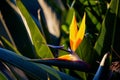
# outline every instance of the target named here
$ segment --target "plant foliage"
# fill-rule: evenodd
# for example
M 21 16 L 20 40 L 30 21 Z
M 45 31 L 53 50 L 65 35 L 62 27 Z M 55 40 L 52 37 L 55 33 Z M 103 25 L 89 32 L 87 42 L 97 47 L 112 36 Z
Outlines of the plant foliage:
M 5 80 L 63 80 L 119 80 L 120 70 L 120 41 L 120 26 L 119 28 L 120 22 L 120 0 L 1 0 L 0 3 L 0 79 Z

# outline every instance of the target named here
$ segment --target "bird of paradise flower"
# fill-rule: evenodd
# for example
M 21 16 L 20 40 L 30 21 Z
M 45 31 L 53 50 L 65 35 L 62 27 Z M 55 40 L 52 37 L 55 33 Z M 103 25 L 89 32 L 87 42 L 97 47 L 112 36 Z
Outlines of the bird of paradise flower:
M 75 15 L 74 13 L 71 24 L 70 25 L 70 29 L 69 27 L 70 33 L 69 37 L 70 41 L 70 49 L 66 50 L 64 48 L 64 46 L 56 46 L 48 44 L 46 44 L 50 47 L 57 49 L 63 50 L 65 51 L 71 53 L 69 54 L 68 54 L 61 56 L 57 58 L 53 58 L 41 59 L 37 60 L 39 59 L 35 60 L 37 59 L 33 60 L 34 59 L 30 60 L 38 63 L 40 63 L 47 64 L 61 67 L 75 70 L 86 71 L 86 72 L 90 71 L 90 65 L 80 59 L 79 57 L 75 52 L 78 47 L 81 43 L 84 37 L 85 33 L 85 21 L 86 15 L 85 13 L 82 19 L 82 21 L 80 25 L 79 30 L 77 28 L 77 22 L 75 16 Z
M 70 46 L 71 54 L 64 55 L 59 57 L 58 59 L 71 60 L 73 61 L 80 60 L 80 59 L 76 53 L 75 52 L 78 47 L 81 43 L 84 37 L 85 31 L 85 21 L 86 15 L 85 13 L 82 19 L 82 21 L 79 28 L 79 31 L 77 27 L 77 23 L 76 18 L 74 13 L 72 20 L 72 22 L 71 22 L 69 30 L 71 31 L 69 31 L 70 33 L 69 37 L 70 41 Z

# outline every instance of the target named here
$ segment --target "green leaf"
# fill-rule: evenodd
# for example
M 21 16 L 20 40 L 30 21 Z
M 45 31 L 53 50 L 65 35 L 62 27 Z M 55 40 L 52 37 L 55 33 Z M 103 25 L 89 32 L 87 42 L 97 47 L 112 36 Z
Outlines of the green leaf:
M 50 65 L 57 66 L 61 68 L 65 68 L 69 69 L 82 71 L 86 72 L 90 72 L 90 65 L 83 61 L 76 61 L 64 60 L 57 58 L 53 59 L 43 59 L 45 60 L 39 59 L 32 59 L 28 61 L 30 61 L 38 63 L 47 64 L 45 65 Z
M 72 77 L 67 75 L 52 68 L 48 66 L 41 64 L 39 64 L 28 61 L 28 58 L 22 57 L 24 56 L 20 56 L 15 53 L 5 49 L 0 48 L 0 60 L 1 60 L 10 64 L 22 70 L 31 77 L 36 80 L 47 80 L 49 78 L 53 80 L 65 80 L 63 79 L 67 80 L 71 80 L 70 79 L 74 80 L 76 79 Z
M 24 6 L 21 1 L 17 1 L 17 5 L 21 11 L 26 20 L 28 24 L 29 30 L 30 28 L 30 32 L 32 39 L 33 45 L 36 52 L 39 57 L 44 58 L 53 57 L 52 52 L 51 54 L 50 50 L 46 44 L 46 42 L 42 35 L 41 34 L 37 26 L 32 18 Z
M 100 31 L 101 27 L 101 23 L 97 18 L 96 16 L 92 14 L 92 12 L 88 9 L 86 7 L 87 19 L 86 17 L 87 22 L 86 20 L 87 28 L 88 32 L 92 34 L 98 33 Z M 91 25 L 91 26 L 90 27 L 90 25 Z
M 0 72 L 0 79 L 3 80 L 9 80 L 2 74 L 4 73 Z
M 12 3 L 8 0 L 3 0 L 0 2 L 0 6 L 1 14 L 2 14 L 8 29 L 10 33 L 17 48 L 23 55 L 29 57 L 33 58 L 35 57 L 35 53 L 31 40 L 29 36 L 29 33 L 27 32 L 26 25 L 23 21 L 23 18 L 22 18 L 20 13 L 17 7 Z
M 57 47 L 60 43 L 60 35 L 61 37 L 60 32 L 60 27 L 61 23 L 60 25 L 61 15 L 61 9 L 57 8 L 58 6 L 61 7 L 60 5 L 62 4 L 57 2 L 59 1 L 49 1 L 33 0 L 30 1 L 26 0 L 21 0 L 21 1 L 24 5 L 34 20 L 38 26 L 41 32 L 46 40 L 46 41 L 48 44 L 57 45 Z M 54 56 L 57 57 L 58 55 L 58 50 L 54 49 L 52 49 L 50 48 Z M 34 8 L 33 6 L 34 4 Z
M 73 15 L 75 12 L 74 8 L 70 8 L 67 13 L 66 16 L 67 14 L 65 23 L 68 25 L 70 25 L 73 17 Z
M 0 36 L 0 40 L 2 41 L 4 48 L 5 48 L 12 51 L 16 52 L 16 53 L 21 55 L 21 54 L 17 49 L 16 47 L 12 45 L 9 41 L 2 36 Z
M 94 49 L 95 47 L 96 52 L 100 55 L 102 55 L 107 52 L 110 51 L 111 51 L 111 46 L 114 46 L 112 45 L 116 46 L 116 49 L 119 50 L 118 48 L 120 47 L 118 47 L 120 43 L 119 44 L 118 38 L 120 41 L 120 38 L 117 37 L 115 42 L 115 36 L 118 36 L 120 33 L 120 32 L 117 31 L 120 30 L 120 28 L 118 26 L 120 25 L 119 20 L 120 22 L 120 1 L 118 0 L 111 0 L 110 6 L 108 10 L 107 11 L 106 15 L 103 21 L 102 26 L 101 32 L 99 37 L 96 43 Z M 114 44 L 115 43 L 117 44 Z
M 85 36 L 82 42 L 78 48 L 76 52 L 79 55 L 80 59 L 82 59 L 84 61 L 88 62 L 89 63 L 92 64 L 94 59 L 96 59 L 94 58 L 95 57 L 95 54 L 91 52 L 93 52 L 92 44 L 89 38 L 87 38 L 87 36 Z M 94 59 L 93 58 L 94 58 Z
M 96 66 L 95 64 L 97 62 L 95 61 L 97 57 L 96 56 L 93 52 L 92 44 L 89 38 L 87 37 L 89 36 L 85 36 L 82 42 L 76 51 L 76 52 L 80 58 L 81 59 L 86 62 L 90 64 L 92 68 Z M 75 73 L 85 80 L 86 80 L 87 76 L 87 73 L 83 72 L 79 73 L 76 71 L 73 72 Z
M 70 73 L 72 75 L 76 75 L 80 78 L 79 79 L 83 80 L 87 80 L 87 74 L 84 72 L 83 72 L 76 70 L 71 70 Z M 89 79 L 90 79 L 90 78 L 89 77 Z

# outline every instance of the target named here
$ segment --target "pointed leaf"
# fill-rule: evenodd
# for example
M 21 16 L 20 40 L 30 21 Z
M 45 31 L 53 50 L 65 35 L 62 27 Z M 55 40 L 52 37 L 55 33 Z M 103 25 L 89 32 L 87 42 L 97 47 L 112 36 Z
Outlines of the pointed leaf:
M 119 42 L 120 38 L 118 36 L 120 33 L 120 27 L 118 27 L 120 24 L 120 1 L 118 0 L 111 0 L 110 5 L 110 6 L 107 11 L 106 15 L 103 21 L 102 26 L 101 32 L 97 41 L 94 48 L 95 48 L 96 52 L 100 55 L 102 54 L 102 55 L 107 52 L 110 51 L 111 51 L 111 46 L 115 45 L 114 46 L 116 49 L 118 53 L 120 48 L 120 46 L 119 48 L 120 44 Z M 116 36 L 116 40 L 115 38 Z
M 76 51 L 77 55 L 81 58 L 79 59 L 83 59 L 82 60 L 87 62 L 93 66 L 95 66 L 95 63 L 97 62 L 93 61 L 97 59 L 97 55 L 94 53 L 93 52 L 93 46 L 92 46 L 90 41 L 88 37 L 87 39 L 86 35 L 85 37 L 80 45 L 77 49 Z
M 20 55 L 22 54 L 17 50 L 17 48 L 16 47 L 12 45 L 9 41 L 2 36 L 0 36 L 0 40 L 2 41 L 4 48 L 8 49 L 9 50 L 13 51 Z
M 82 71 L 89 72 L 91 71 L 90 65 L 83 61 L 77 60 L 76 61 L 68 60 L 57 58 L 53 59 L 43 59 L 45 60 L 37 59 L 33 59 L 29 60 L 37 63 L 41 63 L 43 64 L 50 65 L 57 66 L 61 68 L 65 68 L 69 69 Z
M 8 80 L 6 76 L 5 78 L 5 76 L 1 71 L 0 73 L 0 79 L 3 80 Z
M 25 56 L 33 58 L 35 57 L 35 51 L 34 51 L 32 43 L 28 33 L 26 29 L 26 25 L 23 21 L 23 18 L 22 18 L 20 13 L 18 9 L 13 3 L 8 0 L 2 0 L 0 3 L 0 9 L 6 24 L 9 31 L 11 35 L 18 50 Z
M 67 75 L 64 73 L 58 71 L 48 66 L 42 64 L 38 64 L 33 62 L 28 61 L 29 59 L 23 56 L 20 56 L 15 53 L 5 49 L 0 48 L 0 60 L 1 60 L 10 64 L 22 70 L 28 75 L 34 79 L 37 80 L 42 80 L 40 79 L 45 80 L 49 79 L 48 78 L 48 77 L 53 80 L 61 80 L 65 79 L 66 80 L 70 80 L 70 79 L 74 80 L 76 79 L 72 77 Z
M 44 38 L 39 30 L 37 25 L 36 25 L 34 21 L 24 6 L 21 1 L 17 1 L 17 4 L 22 13 L 26 20 L 28 24 L 28 26 L 30 30 L 31 35 L 33 44 L 35 48 L 35 50 L 38 56 L 42 58 L 44 58 L 53 57 L 53 56 L 50 50 L 46 44 L 46 42 Z
M 104 79 L 103 74 L 104 74 L 103 71 L 104 73 L 104 68 L 106 64 L 105 64 L 107 57 L 108 59 L 109 54 L 107 52 L 103 57 L 100 63 L 100 65 L 93 79 L 94 80 L 103 80 Z M 106 76 L 107 76 L 107 75 L 106 74 Z

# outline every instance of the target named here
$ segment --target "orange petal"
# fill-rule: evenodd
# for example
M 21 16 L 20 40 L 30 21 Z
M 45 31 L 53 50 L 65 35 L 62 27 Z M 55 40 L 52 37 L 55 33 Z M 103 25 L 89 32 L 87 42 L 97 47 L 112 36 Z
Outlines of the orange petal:
M 80 25 L 79 30 L 77 34 L 76 39 L 74 45 L 75 49 L 73 50 L 76 50 L 82 41 L 84 37 L 85 31 L 85 20 L 86 14 L 84 14 L 82 21 Z
M 77 29 L 77 24 L 75 16 L 75 15 L 74 13 L 73 17 L 70 27 L 70 37 L 69 35 L 70 41 L 70 45 L 71 49 L 75 48 L 73 46 L 75 42 L 75 38 L 76 38 L 78 30 Z
M 64 60 L 77 61 L 81 59 L 77 56 L 79 55 L 77 55 L 74 53 L 75 54 L 70 54 L 64 55 L 58 58 L 59 59 Z

